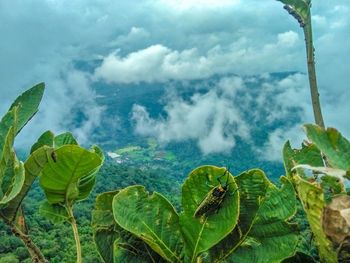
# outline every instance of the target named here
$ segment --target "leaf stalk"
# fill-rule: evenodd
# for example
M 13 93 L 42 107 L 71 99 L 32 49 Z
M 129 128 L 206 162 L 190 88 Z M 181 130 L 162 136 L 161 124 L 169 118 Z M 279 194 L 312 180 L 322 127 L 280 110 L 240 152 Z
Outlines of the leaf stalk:
M 81 247 L 80 238 L 77 225 L 73 212 L 72 206 L 69 204 L 66 205 L 67 212 L 69 216 L 69 221 L 72 227 L 73 232 L 76 245 L 77 263 L 82 263 L 82 256 Z

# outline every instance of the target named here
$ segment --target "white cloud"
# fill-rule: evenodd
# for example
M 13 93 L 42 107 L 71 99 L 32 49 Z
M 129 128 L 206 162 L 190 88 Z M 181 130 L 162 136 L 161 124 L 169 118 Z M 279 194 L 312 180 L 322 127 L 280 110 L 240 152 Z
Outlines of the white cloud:
M 215 8 L 221 8 L 231 6 L 238 4 L 241 0 L 160 0 L 159 2 L 164 5 L 170 8 L 172 8 L 181 11 L 189 9 L 194 9 Z
M 124 35 L 120 35 L 114 40 L 109 43 L 109 46 L 112 48 L 120 46 L 126 46 L 131 44 L 134 45 L 139 42 L 139 46 L 141 46 L 149 39 L 151 35 L 148 31 L 141 27 L 139 27 L 133 26 L 128 33 Z
M 114 83 L 163 82 L 170 80 L 202 79 L 218 74 L 235 74 L 249 75 L 275 71 L 296 70 L 306 73 L 305 53 L 302 32 L 295 20 L 285 12 L 280 2 L 255 0 L 235 1 L 200 1 L 202 8 L 197 8 L 199 1 L 156 1 L 152 0 L 132 1 L 110 1 L 102 0 L 87 4 L 86 0 L 68 1 L 27 1 L 14 0 L 0 2 L 0 30 L 2 37 L 0 44 L 0 61 L 1 85 L 0 112 L 3 113 L 13 98 L 26 88 L 37 82 L 43 81 L 47 82 L 47 90 L 40 113 L 42 119 L 35 122 L 30 133 L 24 130 L 22 137 L 33 136 L 45 127 L 57 130 L 68 129 L 71 124 L 68 120 L 73 103 L 82 108 L 84 102 L 91 107 L 85 109 L 91 124 L 82 125 L 81 131 L 91 130 L 93 126 L 97 126 L 100 109 L 93 100 L 94 93 L 91 89 L 89 80 L 76 80 L 76 84 L 69 84 L 71 71 L 75 71 L 74 75 L 84 75 L 83 79 L 90 79 L 87 75 L 71 67 L 77 60 L 89 62 L 102 53 L 103 64 L 95 70 L 96 79 Z M 312 10 L 314 26 L 314 42 L 316 50 L 316 63 L 321 97 L 326 124 L 338 127 L 346 134 L 350 134 L 350 124 L 345 121 L 350 110 L 346 100 L 350 95 L 349 82 L 350 56 L 346 49 L 350 44 L 350 34 L 348 34 L 349 14 L 349 6 L 340 0 L 334 0 L 331 5 L 328 1 L 314 1 Z M 288 86 L 288 80 L 281 83 L 265 83 L 262 89 L 268 94 L 247 95 L 246 100 L 255 101 L 260 105 L 270 106 L 270 98 L 287 101 L 290 108 L 286 109 L 281 103 L 271 109 L 267 107 L 271 112 L 267 121 L 273 123 L 278 116 L 290 116 L 291 105 L 297 105 L 306 110 L 295 114 L 302 114 L 304 120 L 312 120 L 308 93 L 302 89 L 292 87 L 300 82 L 293 82 Z M 282 85 L 287 85 L 285 92 L 273 93 L 278 86 L 282 91 Z M 89 138 L 88 134 L 74 130 L 82 138 Z M 220 100 L 221 94 L 214 93 L 210 95 L 213 101 L 216 95 Z M 200 101 L 182 104 L 195 105 Z M 173 9 L 169 8 L 169 3 L 176 5 Z M 80 85 L 84 91 L 79 95 Z M 66 104 L 72 97 L 74 102 Z
M 284 143 L 290 139 L 296 148 L 305 137 L 301 129 L 302 123 L 313 121 L 306 75 L 295 73 L 281 79 L 267 74 L 256 77 L 241 78 L 237 77 L 222 77 L 215 86 L 209 87 L 206 92 L 196 93 L 188 100 L 184 100 L 179 96 L 175 96 L 172 92 L 172 98 L 164 108 L 167 117 L 151 118 L 145 107 L 138 105 L 134 105 L 133 112 L 136 133 L 145 136 L 157 137 L 160 142 L 167 143 L 173 141 L 184 141 L 190 139 L 197 141 L 198 147 L 205 154 L 231 151 L 235 146 L 237 137 L 251 144 L 255 152 L 257 152 L 261 159 L 272 161 L 281 161 L 281 150 Z M 262 128 L 267 128 L 272 131 L 266 139 L 265 143 L 258 142 Z
M 128 83 L 151 82 L 165 82 L 169 80 L 180 80 L 203 79 L 208 78 L 216 74 L 226 74 L 230 73 L 241 74 L 259 74 L 265 72 L 289 70 L 296 70 L 295 60 L 298 60 L 295 52 L 295 48 L 298 36 L 294 31 L 288 31 L 277 36 L 276 42 L 266 44 L 256 47 L 254 41 L 243 38 L 239 39 L 231 44 L 227 47 L 216 46 L 209 50 L 203 55 L 195 48 L 180 51 L 171 49 L 160 44 L 147 47 L 147 48 L 130 53 L 123 57 L 119 55 L 119 51 L 111 53 L 103 59 L 102 65 L 95 70 L 95 78 L 104 80 L 109 83 Z M 273 63 L 266 64 L 266 60 L 273 61 Z M 287 60 L 291 64 L 286 64 Z
M 293 31 L 290 31 L 286 32 L 278 34 L 278 41 L 277 45 L 279 46 L 282 45 L 286 46 L 291 47 L 295 45 L 299 39 L 299 37 L 297 33 Z
M 145 108 L 139 105 L 134 105 L 133 112 L 133 118 L 136 123 L 135 130 L 138 133 L 145 136 L 156 136 L 160 142 L 166 143 L 172 141 L 181 141 L 191 139 L 198 141 L 198 145 L 204 154 L 219 152 L 226 152 L 230 150 L 234 147 L 236 137 L 247 139 L 250 137 L 248 125 L 242 118 L 240 111 L 232 102 L 233 97 L 237 91 L 244 88 L 242 81 L 236 77 L 231 78 L 225 78 L 213 89 L 204 94 L 197 93 L 192 96 L 189 101 L 185 101 L 180 97 L 173 98 L 166 106 L 164 110 L 167 114 L 166 119 L 152 119 Z

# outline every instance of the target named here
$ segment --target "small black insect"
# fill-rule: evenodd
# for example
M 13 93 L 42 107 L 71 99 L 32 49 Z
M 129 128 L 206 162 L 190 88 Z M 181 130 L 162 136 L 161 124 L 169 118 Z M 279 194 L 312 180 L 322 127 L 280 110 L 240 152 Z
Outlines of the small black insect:
M 57 162 L 57 155 L 54 151 L 51 153 L 51 157 L 54 162 Z
M 195 211 L 194 216 L 195 218 L 199 218 L 202 216 L 206 216 L 206 217 L 218 211 L 229 189 L 229 186 L 228 181 L 229 177 L 228 170 L 226 169 L 223 175 L 220 176 L 216 179 L 220 182 L 218 186 L 211 186 L 213 187 L 206 196 Z M 227 178 L 225 184 L 222 184 L 220 178 L 226 175 L 227 173 Z

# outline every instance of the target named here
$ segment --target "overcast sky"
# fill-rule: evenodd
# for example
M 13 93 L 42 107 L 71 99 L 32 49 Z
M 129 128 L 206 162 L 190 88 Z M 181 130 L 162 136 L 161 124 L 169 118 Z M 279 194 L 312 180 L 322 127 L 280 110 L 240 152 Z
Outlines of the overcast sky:
M 282 3 L 272 0 L 143 0 L 116 1 L 98 0 L 94 1 L 78 0 L 0 0 L 0 91 L 0 114 L 4 113 L 14 98 L 21 92 L 35 84 L 44 81 L 47 88 L 38 116 L 21 134 L 20 142 L 27 138 L 33 141 L 45 128 L 58 132 L 65 130 L 72 123 L 69 118 L 71 109 L 76 106 L 85 111 L 88 117 L 81 127 L 72 129 L 82 142 L 87 142 L 92 129 L 99 125 L 103 108 L 97 105 L 91 85 L 95 82 L 112 84 L 131 83 L 166 83 L 170 80 L 204 79 L 216 75 L 237 74 L 241 76 L 262 74 L 281 71 L 293 71 L 306 72 L 305 55 L 302 31 L 295 20 L 283 9 Z M 320 1 L 314 0 L 312 12 L 318 78 L 326 125 L 338 127 L 345 135 L 350 136 L 349 112 L 350 40 L 350 2 L 346 0 Z M 177 134 L 166 134 L 162 131 L 175 126 L 184 129 L 193 123 L 190 119 L 154 119 L 150 119 L 142 105 L 135 105 L 133 114 L 140 133 L 145 132 L 151 123 L 157 129 L 150 132 L 168 142 L 174 139 L 198 138 L 199 147 L 206 153 L 234 147 L 233 136 L 249 137 L 249 125 L 242 118 L 235 108 L 230 108 L 232 117 L 222 116 L 208 134 L 194 133 L 182 137 Z M 218 83 L 214 90 L 202 97 L 194 97 L 191 103 L 170 100 L 166 108 L 169 116 L 188 115 L 201 105 L 213 105 L 213 112 L 206 112 L 206 116 L 223 111 L 216 106 L 221 101 L 225 102 L 233 93 L 226 97 L 220 97 L 217 92 L 227 85 L 239 90 L 243 84 L 233 78 L 225 85 Z M 297 104 L 304 109 L 302 115 L 304 122 L 313 121 L 306 78 L 298 75 L 287 80 L 288 84 L 274 83 L 280 91 L 284 84 L 287 89 L 279 92 L 276 103 L 280 105 Z M 274 131 L 266 145 L 266 150 L 274 149 L 287 137 L 297 137 L 301 123 L 291 129 Z M 77 61 L 95 61 L 97 58 L 101 61 L 92 71 L 86 72 L 75 66 Z M 224 135 L 220 129 L 226 122 L 237 124 L 240 128 L 230 135 Z M 224 147 L 212 150 L 200 147 L 211 138 L 219 138 L 218 144 Z M 172 109 L 178 109 L 180 104 L 182 111 L 174 113 Z M 268 103 L 270 99 L 265 97 L 264 103 Z

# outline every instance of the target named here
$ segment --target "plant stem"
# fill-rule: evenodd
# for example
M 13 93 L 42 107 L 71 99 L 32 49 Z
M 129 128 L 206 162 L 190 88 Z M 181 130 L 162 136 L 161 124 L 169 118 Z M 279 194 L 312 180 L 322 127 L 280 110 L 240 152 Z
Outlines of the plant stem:
M 303 28 L 305 39 L 307 58 L 307 62 L 309 82 L 311 94 L 312 104 L 314 114 L 315 122 L 318 125 L 323 128 L 325 128 L 324 122 L 322 114 L 317 83 L 314 54 L 314 50 L 312 34 L 311 15 L 311 13 L 308 17 L 308 20 L 303 27 Z
M 10 226 L 12 233 L 16 236 L 20 238 L 26 247 L 32 259 L 32 262 L 37 263 L 46 263 L 48 262 L 42 254 L 40 250 L 34 243 L 30 237 L 24 233 L 14 225 L 12 223 Z
M 28 251 L 31 257 L 33 263 L 48 263 L 48 262 L 45 258 L 41 252 L 41 251 L 35 244 L 32 240 L 30 236 L 28 235 L 27 234 L 25 230 L 23 231 L 19 228 L 18 228 L 14 222 L 9 220 L 4 216 L 0 212 L 0 218 L 3 219 L 4 223 L 9 226 L 13 234 L 17 237 L 21 239 Z
M 82 263 L 82 255 L 81 248 L 80 239 L 77 226 L 76 220 L 75 220 L 72 208 L 73 207 L 69 204 L 66 205 L 68 215 L 69 215 L 70 220 L 70 224 L 71 224 L 75 240 L 76 245 L 77 263 Z

